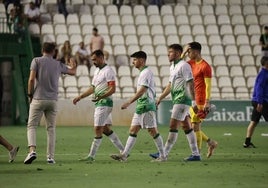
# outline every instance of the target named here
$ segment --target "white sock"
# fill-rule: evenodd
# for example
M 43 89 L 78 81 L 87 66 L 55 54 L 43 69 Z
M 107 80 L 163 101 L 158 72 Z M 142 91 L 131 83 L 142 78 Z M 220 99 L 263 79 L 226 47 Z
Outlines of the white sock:
M 127 157 L 135 144 L 136 140 L 136 136 L 133 135 L 129 135 L 128 139 L 126 143 L 124 151 L 123 150 L 122 154 Z
M 94 138 L 94 139 L 91 145 L 90 151 L 88 156 L 90 156 L 94 158 L 95 158 L 96 152 L 97 152 L 100 145 L 101 145 L 102 139 L 103 138 Z
M 124 147 L 116 133 L 113 132 L 112 134 L 107 137 L 110 139 L 110 140 L 119 151 L 121 153 L 122 151 L 123 153 Z
M 199 153 L 199 152 L 197 144 L 197 140 L 194 132 L 192 129 L 192 131 L 186 134 L 189 145 L 192 152 L 192 155 L 197 156 L 201 155 Z
M 165 153 L 167 157 L 169 153 L 176 142 L 178 136 L 178 132 L 169 132 L 169 134 L 167 140 L 165 144 Z
M 154 138 L 154 141 L 159 153 L 161 158 L 165 158 L 166 156 L 164 151 L 164 147 L 163 140 L 161 136 L 161 135 L 158 134 L 156 138 Z

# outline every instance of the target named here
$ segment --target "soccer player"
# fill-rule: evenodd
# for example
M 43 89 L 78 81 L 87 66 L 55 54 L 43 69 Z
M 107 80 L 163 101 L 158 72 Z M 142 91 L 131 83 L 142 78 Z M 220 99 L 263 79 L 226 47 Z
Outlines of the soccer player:
M 198 113 L 194 112 L 193 108 L 190 108 L 191 122 L 195 132 L 197 140 L 198 147 L 200 153 L 202 146 L 202 141 L 206 141 L 208 145 L 208 149 L 207 156 L 208 158 L 212 156 L 214 150 L 217 146 L 217 142 L 209 138 L 201 129 L 201 124 L 206 115 L 209 111 L 211 106 L 210 103 L 211 85 L 212 71 L 210 65 L 202 58 L 201 53 L 201 44 L 197 42 L 192 42 L 185 46 L 182 56 L 183 58 L 188 52 L 188 57 L 191 59 L 187 62 L 191 65 L 194 79 L 195 97 L 196 102 L 198 109 Z
M 184 159 L 187 161 L 200 161 L 201 159 L 198 149 L 197 144 L 196 137 L 192 128 L 190 120 L 189 111 L 190 105 L 197 111 L 197 107 L 195 101 L 195 97 L 194 84 L 192 72 L 190 65 L 181 58 L 183 50 L 182 46 L 178 44 L 173 44 L 168 47 L 168 57 L 171 64 L 170 67 L 170 75 L 169 82 L 157 101 L 157 106 L 170 92 L 172 97 L 173 107 L 170 122 L 170 129 L 169 134 L 167 140 L 165 144 L 165 152 L 168 157 L 171 150 L 177 139 L 178 135 L 178 130 L 179 126 L 182 126 L 187 138 L 192 154 L 187 158 Z M 156 158 L 160 154 L 156 153 L 154 154 L 150 154 L 151 157 Z
M 159 133 L 157 129 L 156 113 L 155 94 L 156 94 L 155 89 L 155 84 L 152 71 L 146 66 L 146 61 L 147 57 L 146 53 L 142 51 L 139 51 L 132 54 L 131 56 L 133 59 L 132 63 L 134 64 L 135 68 L 139 69 L 140 73 L 137 82 L 137 91 L 134 96 L 122 105 L 120 109 L 125 109 L 129 107 L 133 102 L 137 101 L 136 110 L 133 116 L 131 124 L 129 131 L 129 136 L 126 143 L 124 151 L 119 154 L 114 154 L 110 156 L 114 159 L 121 161 L 126 161 L 129 154 L 131 150 L 134 146 L 136 141 L 138 132 L 143 128 L 146 128 L 151 136 L 153 137 L 155 144 L 160 154 L 158 158 L 153 161 L 160 162 L 166 161 L 166 157 L 164 151 L 163 140 Z
M 61 74 L 75 75 L 76 71 L 76 63 L 72 58 L 70 64 L 71 68 L 69 68 L 64 64 L 54 59 L 53 58 L 55 51 L 56 44 L 50 43 L 45 42 L 42 47 L 43 55 L 42 57 L 37 57 L 32 60 L 30 69 L 31 69 L 29 78 L 28 83 L 28 94 L 30 105 L 28 122 L 27 129 L 27 136 L 28 140 L 29 152 L 27 156 L 24 161 L 24 164 L 31 164 L 33 160 L 37 159 L 36 148 L 36 130 L 39 123 L 43 114 L 45 115 L 46 122 L 47 138 L 47 162 L 52 164 L 55 163 L 54 156 L 55 151 L 56 133 L 56 118 L 57 110 L 58 88 L 58 81 Z
M 251 142 L 251 138 L 253 135 L 255 129 L 260 120 L 261 117 L 263 116 L 266 122 L 268 121 L 268 57 L 264 56 L 263 56 L 261 60 L 262 69 L 261 70 L 258 74 L 255 81 L 253 94 L 252 98 L 252 102 L 253 110 L 251 116 L 251 120 L 248 126 L 246 136 L 245 142 L 243 146 L 245 147 L 243 148 L 255 148 L 255 145 Z
M 119 150 L 120 152 L 123 151 L 124 147 L 121 142 L 117 135 L 112 131 L 110 127 L 112 124 L 111 114 L 113 106 L 112 94 L 114 93 L 116 88 L 115 77 L 115 73 L 110 66 L 106 64 L 104 57 L 103 50 L 96 50 L 91 53 L 91 62 L 97 67 L 94 73 L 92 84 L 89 89 L 80 95 L 73 99 L 73 104 L 77 104 L 80 100 L 90 95 L 94 95 L 93 96 L 92 102 L 95 102 L 94 123 L 95 138 L 92 143 L 88 156 L 79 161 L 94 161 L 97 152 L 101 144 L 103 134 L 107 136 L 111 141 Z

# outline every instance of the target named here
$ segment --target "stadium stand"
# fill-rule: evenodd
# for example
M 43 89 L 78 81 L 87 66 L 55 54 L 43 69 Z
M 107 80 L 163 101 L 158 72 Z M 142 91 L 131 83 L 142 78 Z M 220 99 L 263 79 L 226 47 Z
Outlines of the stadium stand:
M 58 14 L 56 7 L 56 0 L 44 0 L 42 5 L 40 6 L 41 18 L 43 24 L 39 29 L 36 25 L 30 27 L 31 32 L 36 35 L 40 33 L 41 41 L 54 41 L 59 46 L 63 44 L 65 40 L 69 40 L 73 46 L 77 45 L 80 41 L 84 41 L 88 46 L 91 35 L 92 29 L 95 25 L 99 30 L 99 33 L 105 37 L 105 48 L 110 54 L 109 59 L 118 75 L 118 90 L 115 97 L 127 97 L 134 89 L 133 84 L 139 72 L 133 68 L 129 60 L 129 55 L 137 50 L 144 50 L 148 55 L 148 63 L 156 74 L 157 87 L 162 89 L 167 82 L 168 78 L 168 72 L 167 45 L 174 43 L 180 43 L 183 45 L 194 40 L 199 41 L 202 45 L 202 54 L 215 71 L 213 76 L 212 97 L 216 99 L 234 98 L 241 99 L 246 99 L 250 97 L 255 77 L 259 69 L 260 50 L 259 39 L 263 26 L 268 23 L 268 0 L 173 0 L 167 1 L 163 6 L 159 7 L 155 5 L 123 5 L 120 7 L 113 5 L 111 0 L 87 0 L 67 1 L 69 13 L 66 19 L 62 14 Z M 69 92 L 77 94 L 82 91 L 85 86 L 81 82 L 89 83 L 93 75 L 94 67 L 93 65 L 89 72 L 86 66 L 79 65 L 77 76 L 75 81 L 66 81 L 67 77 L 62 76 L 62 84 L 60 89 L 61 97 L 68 97 L 72 96 Z M 5 7 L 0 3 L 0 16 L 4 16 Z M 74 83 L 71 86 L 66 83 L 68 82 Z

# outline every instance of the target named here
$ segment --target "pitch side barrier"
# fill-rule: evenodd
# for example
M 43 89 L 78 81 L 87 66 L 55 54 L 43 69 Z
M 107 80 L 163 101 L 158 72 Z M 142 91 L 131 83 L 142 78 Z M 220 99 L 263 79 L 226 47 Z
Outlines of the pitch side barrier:
M 248 125 L 248 124 L 250 120 L 252 108 L 250 100 L 214 100 L 216 101 L 211 101 L 212 104 L 215 104 L 217 109 L 213 112 L 209 113 L 209 114 L 205 120 L 204 120 L 206 125 Z M 168 125 L 170 119 L 172 106 L 172 102 L 170 100 L 166 100 L 161 102 L 158 108 L 157 114 L 158 118 L 158 123 L 161 125 Z M 262 121 L 264 121 L 263 118 Z
M 211 101 L 211 103 L 215 104 L 217 108 L 214 112 L 210 113 L 205 120 L 205 125 L 243 125 L 247 126 L 250 120 L 250 115 L 252 110 L 251 101 L 249 100 L 219 100 L 215 101 Z M 92 126 L 94 122 L 94 104 L 88 97 L 80 101 L 75 105 L 72 104 L 72 99 L 59 99 L 58 106 L 57 125 L 64 126 Z M 112 115 L 113 121 L 113 125 L 120 126 L 129 126 L 132 118 L 135 111 L 135 104 L 133 104 L 126 109 L 121 111 L 121 106 L 127 99 L 114 99 L 114 105 Z M 172 102 L 169 100 L 165 100 L 160 103 L 157 112 L 157 117 L 159 126 L 169 126 L 170 114 L 171 116 Z M 42 120 L 40 125 L 45 125 L 44 119 Z M 263 119 L 261 124 L 267 124 Z

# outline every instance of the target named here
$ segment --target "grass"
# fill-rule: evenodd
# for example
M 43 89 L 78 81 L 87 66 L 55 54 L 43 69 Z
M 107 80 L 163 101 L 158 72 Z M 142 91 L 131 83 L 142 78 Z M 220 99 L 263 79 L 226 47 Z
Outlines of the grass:
M 2 135 L 14 144 L 20 145 L 20 150 L 16 159 L 13 164 L 8 163 L 7 151 L 2 147 L 0 147 L 0 188 L 28 187 L 49 188 L 67 188 L 71 187 L 82 188 L 86 187 L 95 188 L 113 187 L 118 188 L 133 188 L 131 187 L 158 188 L 162 187 L 169 188 L 177 187 L 186 188 L 234 187 L 243 188 L 252 187 L 256 188 L 267 187 L 268 181 L 268 137 L 261 136 L 262 133 L 268 133 L 267 126 L 259 125 L 254 134 L 253 142 L 258 147 L 254 149 L 246 149 L 242 147 L 244 140 L 246 130 L 246 126 L 204 126 L 203 129 L 207 134 L 220 143 L 213 156 L 209 159 L 206 158 L 206 146 L 203 144 L 202 157 L 202 162 L 184 162 L 182 159 L 190 154 L 190 150 L 183 132 L 179 131 L 179 137 L 177 142 L 170 154 L 168 161 L 163 163 L 151 163 L 148 154 L 156 151 L 155 145 L 148 133 L 144 130 L 139 133 L 137 142 L 131 153 L 129 160 L 125 163 L 114 161 L 108 155 L 118 152 L 105 136 L 96 157 L 96 161 L 92 163 L 80 162 L 78 159 L 87 155 L 93 136 L 93 131 L 92 127 L 57 127 L 56 164 L 52 165 L 46 164 L 46 133 L 44 127 L 39 127 L 37 131 L 38 148 L 37 149 L 38 158 L 30 165 L 24 165 L 23 161 L 27 153 L 27 149 L 26 128 L 22 126 L 12 126 L 0 127 L 0 131 Z M 128 135 L 128 127 L 124 127 L 114 126 L 114 130 L 120 137 L 124 144 Z M 165 139 L 168 131 L 168 127 L 159 127 L 160 132 Z M 224 133 L 232 133 L 232 136 L 224 136 Z

